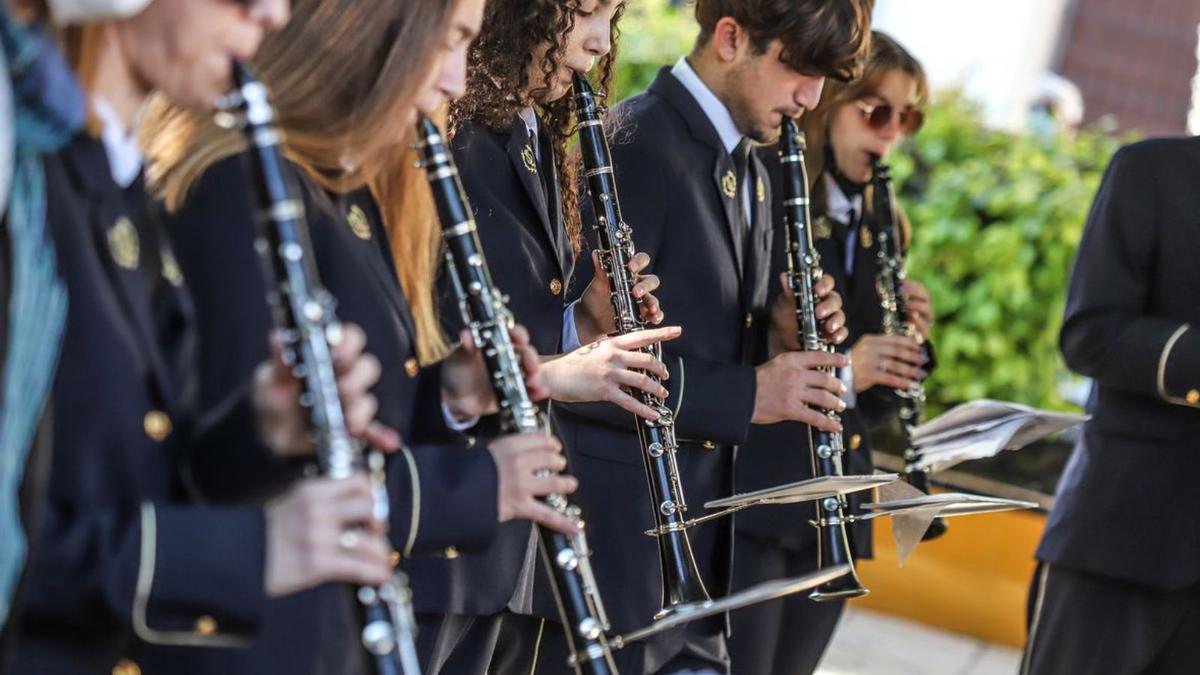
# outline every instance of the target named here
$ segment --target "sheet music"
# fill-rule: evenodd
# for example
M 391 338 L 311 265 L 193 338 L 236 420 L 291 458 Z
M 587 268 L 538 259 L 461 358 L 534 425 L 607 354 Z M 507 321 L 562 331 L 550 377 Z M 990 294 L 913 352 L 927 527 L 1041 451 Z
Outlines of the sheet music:
M 940 471 L 965 461 L 993 456 L 1004 450 L 1017 450 L 1035 441 L 1079 424 L 1088 419 L 1086 415 L 1045 411 L 1014 403 L 984 399 L 957 406 L 946 413 L 917 427 L 913 433 L 914 444 L 922 456 L 921 467 L 934 471 Z

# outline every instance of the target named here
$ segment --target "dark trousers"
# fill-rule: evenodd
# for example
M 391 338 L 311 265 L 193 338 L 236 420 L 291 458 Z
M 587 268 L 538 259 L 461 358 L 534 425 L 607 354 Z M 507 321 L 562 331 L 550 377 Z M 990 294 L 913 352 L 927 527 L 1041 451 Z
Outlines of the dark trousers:
M 449 614 L 428 614 L 422 613 L 417 615 L 418 631 L 417 643 L 419 657 L 424 675 L 484 675 L 496 649 L 503 622 L 510 614 L 503 612 L 494 615 L 480 616 Z
M 1200 585 L 1176 591 L 1161 590 L 1043 562 L 1038 568 L 1031 585 L 1028 618 L 1028 636 L 1021 674 L 1044 675 L 1102 673 L 1106 675 L 1167 675 L 1200 673 Z
M 804 675 L 814 672 L 830 641 L 844 607 L 844 601 L 814 602 L 804 592 L 781 599 L 758 604 L 732 612 L 729 648 L 733 673 L 740 675 Z M 817 554 L 815 547 L 799 552 L 786 550 L 762 538 L 739 534 L 735 538 L 733 589 L 737 591 L 768 580 L 804 575 L 816 570 Z

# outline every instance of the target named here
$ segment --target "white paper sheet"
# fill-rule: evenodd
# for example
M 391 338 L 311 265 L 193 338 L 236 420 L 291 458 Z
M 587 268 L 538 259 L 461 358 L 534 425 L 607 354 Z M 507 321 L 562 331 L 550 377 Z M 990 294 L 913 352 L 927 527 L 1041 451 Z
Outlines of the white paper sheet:
M 1074 426 L 1088 419 L 1086 415 L 1043 411 L 1019 404 L 985 399 L 957 406 L 941 416 L 917 427 L 913 433 L 914 444 L 922 456 L 921 467 L 933 471 L 944 470 L 961 462 L 993 456 L 1004 450 L 1017 450 L 1035 441 Z

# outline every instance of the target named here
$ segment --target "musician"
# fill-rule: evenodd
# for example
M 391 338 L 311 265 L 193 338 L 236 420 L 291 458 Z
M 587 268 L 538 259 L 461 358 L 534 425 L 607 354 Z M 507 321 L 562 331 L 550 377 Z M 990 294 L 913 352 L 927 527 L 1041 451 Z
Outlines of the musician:
M 613 327 L 607 284 L 597 282 L 580 293 L 571 287 L 580 229 L 579 198 L 574 169 L 564 153 L 569 134 L 571 74 L 590 71 L 596 64 L 605 83 L 611 78 L 611 35 L 624 7 L 620 0 L 543 1 L 493 0 L 486 4 L 481 35 L 471 49 L 466 92 L 451 107 L 451 147 L 474 212 L 480 238 L 496 284 L 510 299 L 509 308 L 518 321 L 527 326 L 538 352 L 550 355 L 540 368 L 554 401 L 610 401 L 645 417 L 656 414 L 621 389 L 632 385 L 662 396 L 662 388 L 634 369 L 662 367 L 637 349 L 678 333 L 673 329 L 657 329 L 609 340 L 600 339 Z M 406 567 L 413 577 L 422 638 L 422 654 L 428 672 L 527 672 L 537 665 L 543 639 L 560 636 L 557 612 L 528 523 L 508 524 L 487 554 L 444 561 L 413 560 Z M 646 320 L 656 323 L 663 319 L 654 292 L 658 279 L 648 275 L 636 284 Z M 459 327 L 458 301 L 447 279 L 443 287 L 442 317 L 451 331 Z M 494 432 L 495 421 L 487 418 L 475 432 L 484 437 Z M 632 265 L 636 274 L 650 262 L 642 255 Z M 573 293 L 583 301 L 569 306 L 565 300 Z
M 1193 673 L 1200 667 L 1200 537 L 1200 518 L 1191 498 L 1198 462 L 1195 441 L 1200 425 L 1200 337 L 1195 331 L 1200 315 L 1192 290 L 1200 280 L 1190 253 L 1195 250 L 1195 214 L 1199 206 L 1193 184 L 1200 161 L 1200 143 L 1192 138 L 1146 141 L 1119 150 L 1108 167 L 1086 223 L 1068 290 L 1059 346 L 1069 368 L 1095 380 L 1087 408 L 1091 414 L 1058 485 L 1055 504 L 1036 554 L 1039 564 L 1031 586 L 1028 633 L 1022 673 Z
M 791 419 L 834 429 L 829 420 L 808 406 L 840 408 L 841 383 L 816 369 L 846 366 L 844 355 L 784 352 L 767 359 L 768 338 L 796 340 L 795 300 L 787 293 L 771 313 L 767 289 L 782 282 L 768 268 L 773 246 L 770 193 L 764 168 L 749 147 L 776 139 L 784 115 L 794 116 L 816 105 L 826 75 L 851 76 L 868 21 L 867 9 L 855 1 L 790 2 L 698 0 L 695 11 L 701 30 L 692 53 L 660 71 L 648 91 L 621 104 L 610 114 L 613 159 L 625 217 L 639 246 L 648 252 L 663 283 L 661 298 L 670 319 L 683 327 L 683 337 L 665 346 L 664 359 L 670 371 L 668 406 L 675 410 L 682 484 L 691 509 L 732 492 L 734 449 L 745 441 L 752 425 Z M 595 410 L 557 411 L 571 461 L 582 481 L 578 499 L 588 513 L 591 536 L 607 545 L 593 553 L 601 588 L 623 590 L 608 606 L 615 634 L 645 625 L 659 608 L 661 581 L 656 543 L 642 533 L 655 525 L 648 507 L 639 443 L 628 426 Z M 723 620 L 702 622 L 625 649 L 637 656 L 637 672 L 728 672 Z M 729 519 L 692 529 L 692 544 L 708 593 L 716 598 L 729 592 L 732 543 Z M 830 277 L 818 284 L 818 294 L 829 297 L 816 311 L 834 340 L 842 337 L 844 319 Z
M 840 348 L 850 354 L 852 367 L 844 370 L 848 407 L 843 413 L 845 474 L 873 474 L 869 430 L 895 417 L 894 388 L 909 389 L 919 382 L 927 362 L 922 349 L 934 316 L 927 291 L 917 281 L 909 280 L 901 291 L 907 298 L 919 338 L 882 335 L 882 309 L 875 281 L 878 270 L 871 197 L 863 195 L 871 180 L 871 155 L 885 159 L 899 141 L 920 129 L 928 87 L 921 65 L 889 35 L 874 31 L 862 75 L 852 82 L 828 82 L 816 110 L 806 116 L 807 160 L 814 181 L 812 215 L 822 269 L 833 276 L 847 306 L 849 337 Z M 799 595 L 733 612 L 731 651 L 740 673 L 813 673 L 831 637 L 845 604 L 843 600 L 816 602 Z M 811 503 L 751 510 L 739 516 L 735 559 L 734 588 L 744 588 L 772 578 L 804 574 L 816 570 L 818 557 L 817 530 L 806 523 L 812 516 Z M 754 490 L 777 484 L 781 475 L 801 479 L 813 477 L 806 426 L 787 423 L 755 428 L 739 457 L 739 490 Z M 870 523 L 860 523 L 849 529 L 856 557 L 871 556 Z M 773 270 L 786 269 L 782 213 L 776 212 Z M 774 182 L 780 180 L 777 152 L 773 146 L 762 151 Z M 864 495 L 849 495 L 851 508 L 868 498 Z
M 466 48 L 480 26 L 482 3 L 323 1 L 299 0 L 289 26 L 267 39 L 254 64 L 272 90 L 304 194 L 319 269 L 325 286 L 338 298 L 338 315 L 361 324 L 384 373 L 376 389 L 380 419 L 396 427 L 414 445 L 389 465 L 393 544 L 401 555 L 481 550 L 492 540 L 498 522 L 527 517 L 570 532 L 570 522 L 533 498 L 550 492 L 571 493 L 573 478 L 537 478 L 538 469 L 560 470 L 564 464 L 557 441 L 538 435 L 506 436 L 479 448 L 450 447 L 452 425 L 496 407 L 479 355 L 466 345 L 448 353 L 434 314 L 433 271 L 440 241 L 438 220 L 427 197 L 428 187 L 410 149 L 418 105 L 431 111 L 463 88 Z M 195 288 L 207 380 L 201 383 L 202 398 L 219 399 L 219 392 L 245 380 L 266 344 L 244 331 L 228 331 L 230 325 L 268 326 L 270 317 L 253 244 L 254 215 L 248 202 L 228 197 L 249 180 L 241 166 L 236 138 L 208 122 L 167 109 L 151 112 L 155 165 L 172 218 L 171 235 L 189 251 L 179 255 L 181 270 Z M 361 650 L 343 589 L 327 588 L 269 606 L 263 636 L 251 650 L 212 655 L 176 654 L 162 661 L 161 672 L 359 673 Z M 296 50 L 296 44 L 317 44 L 349 30 L 358 37 L 336 49 Z M 519 340 L 534 391 L 541 391 L 536 356 L 525 337 Z
M 64 149 L 45 159 L 46 219 L 68 296 L 42 309 L 65 312 L 61 356 L 52 391 L 54 409 L 53 454 L 46 502 L 37 530 L 38 544 L 30 561 L 25 610 L 17 624 L 9 673 L 137 672 L 135 660 L 149 644 L 231 645 L 243 643 L 255 631 L 266 597 L 285 595 L 331 580 L 377 584 L 391 576 L 384 525 L 374 518 L 367 478 L 305 480 L 261 507 L 200 507 L 183 502 L 176 457 L 192 450 L 199 457 L 229 453 L 256 455 L 289 452 L 308 444 L 296 395 L 300 385 L 277 360 L 263 365 L 264 382 L 240 392 L 217 414 L 202 418 L 187 400 L 186 385 L 196 373 L 180 355 L 190 337 L 186 287 L 174 284 L 165 241 L 153 223 L 144 219 L 141 181 L 130 151 L 137 113 L 151 89 L 199 110 L 209 108 L 229 82 L 231 58 L 253 54 L 264 31 L 279 27 L 288 16 L 286 3 L 267 0 L 240 5 L 213 1 L 157 0 L 129 19 L 90 24 L 95 67 L 82 74 L 96 131 L 77 134 Z M 334 352 L 339 387 L 345 392 L 351 428 L 361 434 L 369 425 L 375 403 L 365 391 L 376 376 L 371 359 L 361 356 L 361 330 L 348 326 L 347 338 Z M 355 547 L 339 546 L 339 532 L 360 527 Z M 374 436 L 386 446 L 392 434 L 380 429 Z

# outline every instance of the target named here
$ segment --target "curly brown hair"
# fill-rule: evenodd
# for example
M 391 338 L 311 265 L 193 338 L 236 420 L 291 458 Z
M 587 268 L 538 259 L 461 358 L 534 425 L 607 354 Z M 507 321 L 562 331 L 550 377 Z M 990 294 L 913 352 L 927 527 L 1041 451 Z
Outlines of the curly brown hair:
M 577 181 L 579 156 L 568 156 L 567 147 L 575 128 L 573 96 L 568 95 L 554 101 L 542 103 L 538 99 L 551 88 L 552 79 L 559 68 L 568 37 L 575 26 L 575 13 L 582 0 L 487 0 L 480 34 L 470 49 L 466 93 L 450 106 L 449 131 L 451 137 L 462 124 L 472 123 L 494 129 L 507 129 L 523 107 L 532 106 L 551 136 L 560 188 L 564 227 L 577 254 L 583 238 Z M 611 91 L 619 36 L 618 23 L 624 11 L 623 2 L 612 17 L 611 50 L 601 59 L 594 78 L 600 91 Z M 549 45 L 542 65 L 543 82 L 531 89 L 530 74 L 535 49 L 541 45 Z

